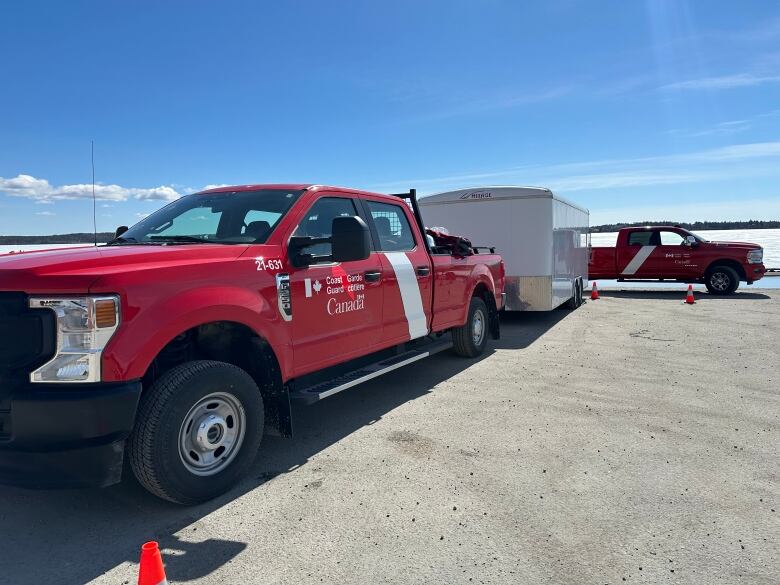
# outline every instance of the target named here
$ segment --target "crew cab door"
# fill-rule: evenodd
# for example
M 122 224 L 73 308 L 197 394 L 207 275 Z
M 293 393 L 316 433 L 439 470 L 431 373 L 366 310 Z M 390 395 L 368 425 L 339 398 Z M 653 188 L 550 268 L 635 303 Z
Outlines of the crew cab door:
M 637 229 L 628 232 L 624 245 L 618 245 L 616 252 L 616 267 L 619 278 L 648 278 L 652 276 L 649 267 L 648 259 L 654 254 L 659 243 L 657 230 Z
M 298 376 L 369 353 L 378 347 L 382 334 L 383 304 L 382 261 L 380 255 L 373 251 L 366 260 L 339 263 L 323 261 L 303 267 L 292 268 L 290 274 L 294 375 Z M 330 238 L 333 219 L 337 217 L 361 215 L 358 200 L 350 196 L 325 193 L 312 203 L 299 221 L 292 235 Z M 324 256 L 331 253 L 331 244 L 323 243 L 306 248 L 308 253 Z
M 375 245 L 381 259 L 384 296 L 382 344 L 388 346 L 426 336 L 430 330 L 433 283 L 433 267 L 429 253 L 417 229 L 413 229 L 416 223 L 409 207 L 400 200 L 397 204 L 365 198 L 363 202 L 369 218 Z

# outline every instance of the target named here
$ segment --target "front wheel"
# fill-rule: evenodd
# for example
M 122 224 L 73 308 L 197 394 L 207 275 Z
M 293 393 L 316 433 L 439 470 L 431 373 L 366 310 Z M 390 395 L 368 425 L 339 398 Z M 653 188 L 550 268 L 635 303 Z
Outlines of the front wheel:
M 728 266 L 718 265 L 709 270 L 705 280 L 705 285 L 710 293 L 716 295 L 728 295 L 734 293 L 737 289 L 739 285 L 739 279 L 738 275 L 734 269 Z
M 228 363 L 212 361 L 195 361 L 182 364 L 166 372 L 142 396 L 135 427 L 128 441 L 129 460 L 135 476 L 144 487 L 157 496 L 179 504 L 191 505 L 211 499 L 229 490 L 248 469 L 254 459 L 263 435 L 264 415 L 262 396 L 253 379 L 243 370 Z
M 488 333 L 489 329 L 489 315 L 487 306 L 481 298 L 476 297 L 472 297 L 469 308 L 468 318 L 464 325 L 453 330 L 452 334 L 454 351 L 459 355 L 466 357 L 475 357 L 481 354 L 484 350 L 487 344 Z

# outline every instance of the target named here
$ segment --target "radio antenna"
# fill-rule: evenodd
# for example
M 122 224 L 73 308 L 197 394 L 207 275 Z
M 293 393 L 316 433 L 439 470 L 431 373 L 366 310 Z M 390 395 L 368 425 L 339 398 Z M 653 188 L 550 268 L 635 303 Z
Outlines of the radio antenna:
M 94 153 L 94 140 L 91 140 L 91 156 L 92 178 L 92 191 L 93 213 L 93 226 L 94 242 L 94 246 L 97 246 L 97 236 L 96 213 L 96 206 L 95 183 L 95 176 Z

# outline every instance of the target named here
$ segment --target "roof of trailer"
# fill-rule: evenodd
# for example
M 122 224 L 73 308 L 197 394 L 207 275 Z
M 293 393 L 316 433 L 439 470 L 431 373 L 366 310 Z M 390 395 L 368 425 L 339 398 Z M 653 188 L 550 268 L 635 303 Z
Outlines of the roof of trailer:
M 502 186 L 485 186 L 483 187 L 475 187 L 437 193 L 421 197 L 421 201 L 428 203 L 441 202 L 455 200 L 468 200 L 500 198 L 551 198 L 555 195 L 548 189 L 540 187 Z
M 541 198 L 558 200 L 589 214 L 588 210 L 566 199 L 556 195 L 549 188 L 528 186 L 483 186 L 456 190 L 429 195 L 420 198 L 419 203 L 422 206 L 436 204 L 443 204 L 464 201 L 503 200 L 512 199 L 536 199 Z

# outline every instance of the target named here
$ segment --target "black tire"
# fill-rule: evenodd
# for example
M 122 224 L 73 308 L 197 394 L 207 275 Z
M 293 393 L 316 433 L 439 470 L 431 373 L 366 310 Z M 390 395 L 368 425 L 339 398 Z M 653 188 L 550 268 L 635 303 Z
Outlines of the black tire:
M 734 293 L 737 289 L 739 285 L 739 276 L 733 268 L 725 265 L 716 265 L 708 270 L 705 280 L 705 284 L 709 292 L 714 295 L 729 295 Z
M 454 344 L 453 349 L 458 355 L 466 357 L 475 357 L 482 354 L 487 344 L 489 333 L 489 312 L 486 304 L 480 297 L 472 297 L 466 322 L 463 326 L 453 329 L 452 336 Z
M 136 419 L 136 425 L 128 441 L 128 452 L 131 467 L 139 482 L 154 495 L 178 504 L 191 505 L 211 499 L 231 489 L 253 463 L 263 435 L 264 411 L 261 393 L 253 379 L 243 370 L 228 363 L 213 361 L 195 361 L 182 364 L 166 372 L 142 395 Z M 214 460 L 214 467 L 197 469 L 195 465 L 206 465 L 207 457 Z M 223 442 L 234 433 L 234 440 L 225 448 Z M 194 447 L 187 452 L 185 443 L 189 440 Z M 205 447 L 201 459 L 196 450 Z M 185 419 L 189 421 L 189 431 L 185 431 Z M 192 443 L 197 434 L 201 437 Z
M 579 279 L 574 281 L 573 293 L 572 297 L 565 302 L 564 305 L 566 309 L 573 310 L 577 309 L 582 303 L 582 290 L 581 285 Z

